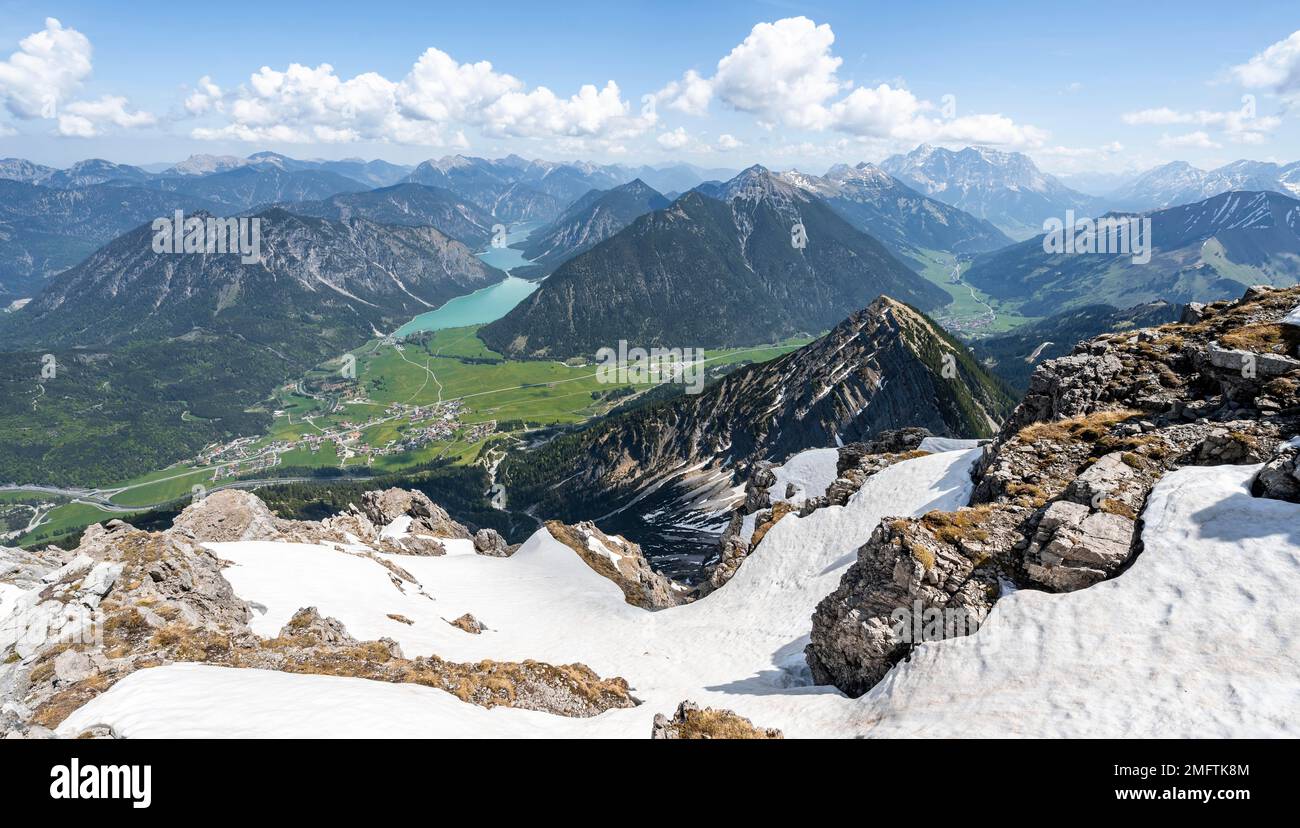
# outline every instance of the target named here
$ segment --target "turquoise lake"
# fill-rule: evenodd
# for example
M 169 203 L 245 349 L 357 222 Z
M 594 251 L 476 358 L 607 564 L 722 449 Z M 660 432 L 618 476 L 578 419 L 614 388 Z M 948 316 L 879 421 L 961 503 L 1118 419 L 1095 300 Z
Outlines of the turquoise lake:
M 502 317 L 537 288 L 538 283 L 508 275 L 504 281 L 470 294 L 452 299 L 437 309 L 421 314 L 399 328 L 393 335 L 399 337 L 422 331 L 431 331 L 490 322 Z M 507 234 L 505 247 L 488 249 L 477 254 L 481 260 L 508 273 L 513 268 L 529 264 L 520 251 L 508 246 L 526 238 L 542 222 L 528 222 L 514 225 Z

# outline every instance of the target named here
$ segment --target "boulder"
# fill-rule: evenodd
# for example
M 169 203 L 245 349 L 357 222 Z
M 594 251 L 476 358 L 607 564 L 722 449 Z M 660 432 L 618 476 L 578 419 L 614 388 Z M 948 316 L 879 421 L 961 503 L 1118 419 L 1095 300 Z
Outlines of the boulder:
M 496 529 L 484 528 L 477 531 L 474 536 L 474 547 L 477 554 L 494 557 L 509 557 L 513 551 L 507 543 L 505 539 Z

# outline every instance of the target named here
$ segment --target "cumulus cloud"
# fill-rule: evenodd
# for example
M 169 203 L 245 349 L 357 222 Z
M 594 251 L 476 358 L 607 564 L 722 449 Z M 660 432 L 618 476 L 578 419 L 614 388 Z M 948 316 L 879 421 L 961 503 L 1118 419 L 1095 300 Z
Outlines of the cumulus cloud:
M 691 115 L 705 115 L 713 95 L 713 82 L 699 75 L 695 70 L 688 70 L 679 81 L 672 81 L 651 97 L 655 103 Z
M 1048 133 L 1000 114 L 973 114 L 960 117 L 940 117 L 940 108 L 895 83 L 856 88 L 838 75 L 843 60 L 832 53 L 835 37 L 831 27 L 801 16 L 756 24 L 746 38 L 719 61 L 711 79 L 691 71 L 656 94 L 655 99 L 671 108 L 701 115 L 714 98 L 733 110 L 753 114 L 765 128 L 785 127 L 815 131 L 833 130 L 865 139 L 887 139 L 895 142 L 976 143 L 1028 148 L 1043 145 Z
M 1245 63 L 1232 67 L 1230 73 L 1246 88 L 1265 88 L 1286 95 L 1300 93 L 1300 31 L 1296 31 L 1286 38 L 1271 45 Z
M 0 100 L 13 116 L 26 120 L 42 119 L 55 121 L 59 135 L 82 137 L 98 136 L 107 125 L 128 128 L 150 125 L 156 122 L 156 117 L 146 111 L 129 111 L 127 99 L 121 96 L 105 95 L 95 100 L 78 100 L 74 97 L 92 70 L 92 49 L 89 39 L 74 29 L 66 28 L 56 18 L 46 18 L 45 29 L 21 39 L 18 50 L 0 64 Z
M 419 57 L 405 77 L 395 81 L 373 72 L 343 79 L 329 63 L 311 67 L 291 63 L 283 72 L 264 66 L 245 83 L 225 93 L 206 76 L 186 102 L 186 109 L 193 115 L 218 114 L 225 123 L 193 128 L 193 138 L 296 142 L 345 142 L 361 140 L 462 147 L 469 145 L 463 130 L 467 125 L 493 137 L 620 140 L 645 132 L 656 121 L 653 115 L 634 116 L 614 80 L 601 87 L 586 84 L 566 98 L 541 85 L 529 90 L 521 79 L 497 71 L 490 62 L 460 63 L 443 51 L 430 47 Z
M 194 92 L 187 96 L 184 102 L 185 109 L 192 115 L 202 115 L 212 110 L 221 111 L 223 107 L 222 99 L 223 93 L 219 86 L 212 82 L 210 76 L 205 76 L 200 79 Z
M 835 37 L 829 24 L 818 25 L 806 17 L 795 17 L 755 25 L 745 40 L 719 61 L 711 83 L 714 95 L 734 109 L 756 115 L 762 123 L 821 130 L 830 124 L 825 102 L 848 86 L 835 75 L 843 60 L 830 54 Z
M 57 115 L 58 133 L 62 135 L 81 137 L 91 137 L 102 133 L 103 127 L 109 124 L 124 128 L 140 127 L 157 123 L 154 114 L 138 110 L 129 112 L 127 98 L 107 95 L 93 101 L 74 101 L 63 108 Z
M 662 148 L 670 150 L 677 150 L 686 147 L 692 140 L 684 128 L 679 127 L 672 131 L 661 133 L 657 138 L 657 142 Z
M 745 145 L 733 136 L 725 133 L 719 136 L 717 143 L 719 149 L 725 151 L 735 150 Z
M 65 27 L 56 18 L 46 18 L 44 30 L 31 34 L 20 41 L 18 50 L 0 64 L 0 98 L 13 115 L 21 119 L 50 118 L 60 103 L 69 99 L 92 72 L 92 48 L 88 39 L 78 31 Z

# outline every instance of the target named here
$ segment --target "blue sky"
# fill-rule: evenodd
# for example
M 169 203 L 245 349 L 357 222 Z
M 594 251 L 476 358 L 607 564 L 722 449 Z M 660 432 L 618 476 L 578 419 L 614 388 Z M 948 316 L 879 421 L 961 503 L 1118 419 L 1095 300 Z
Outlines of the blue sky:
M 1299 10 L 1293 2 L 1092 3 L 1085 7 L 1036 3 L 718 2 L 414 3 L 390 2 L 218 3 L 193 16 L 179 3 L 0 2 L 0 153 L 58 165 L 93 156 L 134 163 L 176 161 L 194 152 L 239 155 L 269 148 L 301 157 L 380 157 L 408 163 L 452 153 L 659 163 L 678 159 L 711 166 L 739 167 L 755 162 L 817 171 L 839 161 L 876 160 L 924 141 L 955 146 L 978 143 L 1026 152 L 1048 171 L 1123 171 L 1181 158 L 1208 167 L 1243 157 L 1282 161 L 1300 160 L 1300 135 L 1290 103 L 1300 94 Z

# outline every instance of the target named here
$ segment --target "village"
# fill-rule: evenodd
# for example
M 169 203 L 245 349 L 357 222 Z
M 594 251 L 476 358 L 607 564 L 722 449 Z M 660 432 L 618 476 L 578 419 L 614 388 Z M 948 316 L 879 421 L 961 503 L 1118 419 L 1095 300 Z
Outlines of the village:
M 492 420 L 466 426 L 461 419 L 468 410 L 460 400 L 428 405 L 389 404 L 382 415 L 360 422 L 349 419 L 340 420 L 335 427 L 320 428 L 308 416 L 300 419 L 318 430 L 293 439 L 278 439 L 264 444 L 259 437 L 241 437 L 228 442 L 208 446 L 194 459 L 196 465 L 214 467 L 214 480 L 242 477 L 265 472 L 283 464 L 284 454 L 304 449 L 314 456 L 324 449 L 331 449 L 341 465 L 358 456 L 369 466 L 376 458 L 415 451 L 431 444 L 459 439 L 472 444 L 497 431 L 497 422 Z M 396 421 L 405 423 L 398 436 L 378 446 L 365 441 L 366 432 L 377 426 Z M 285 410 L 276 410 L 273 416 L 293 422 L 292 416 Z

